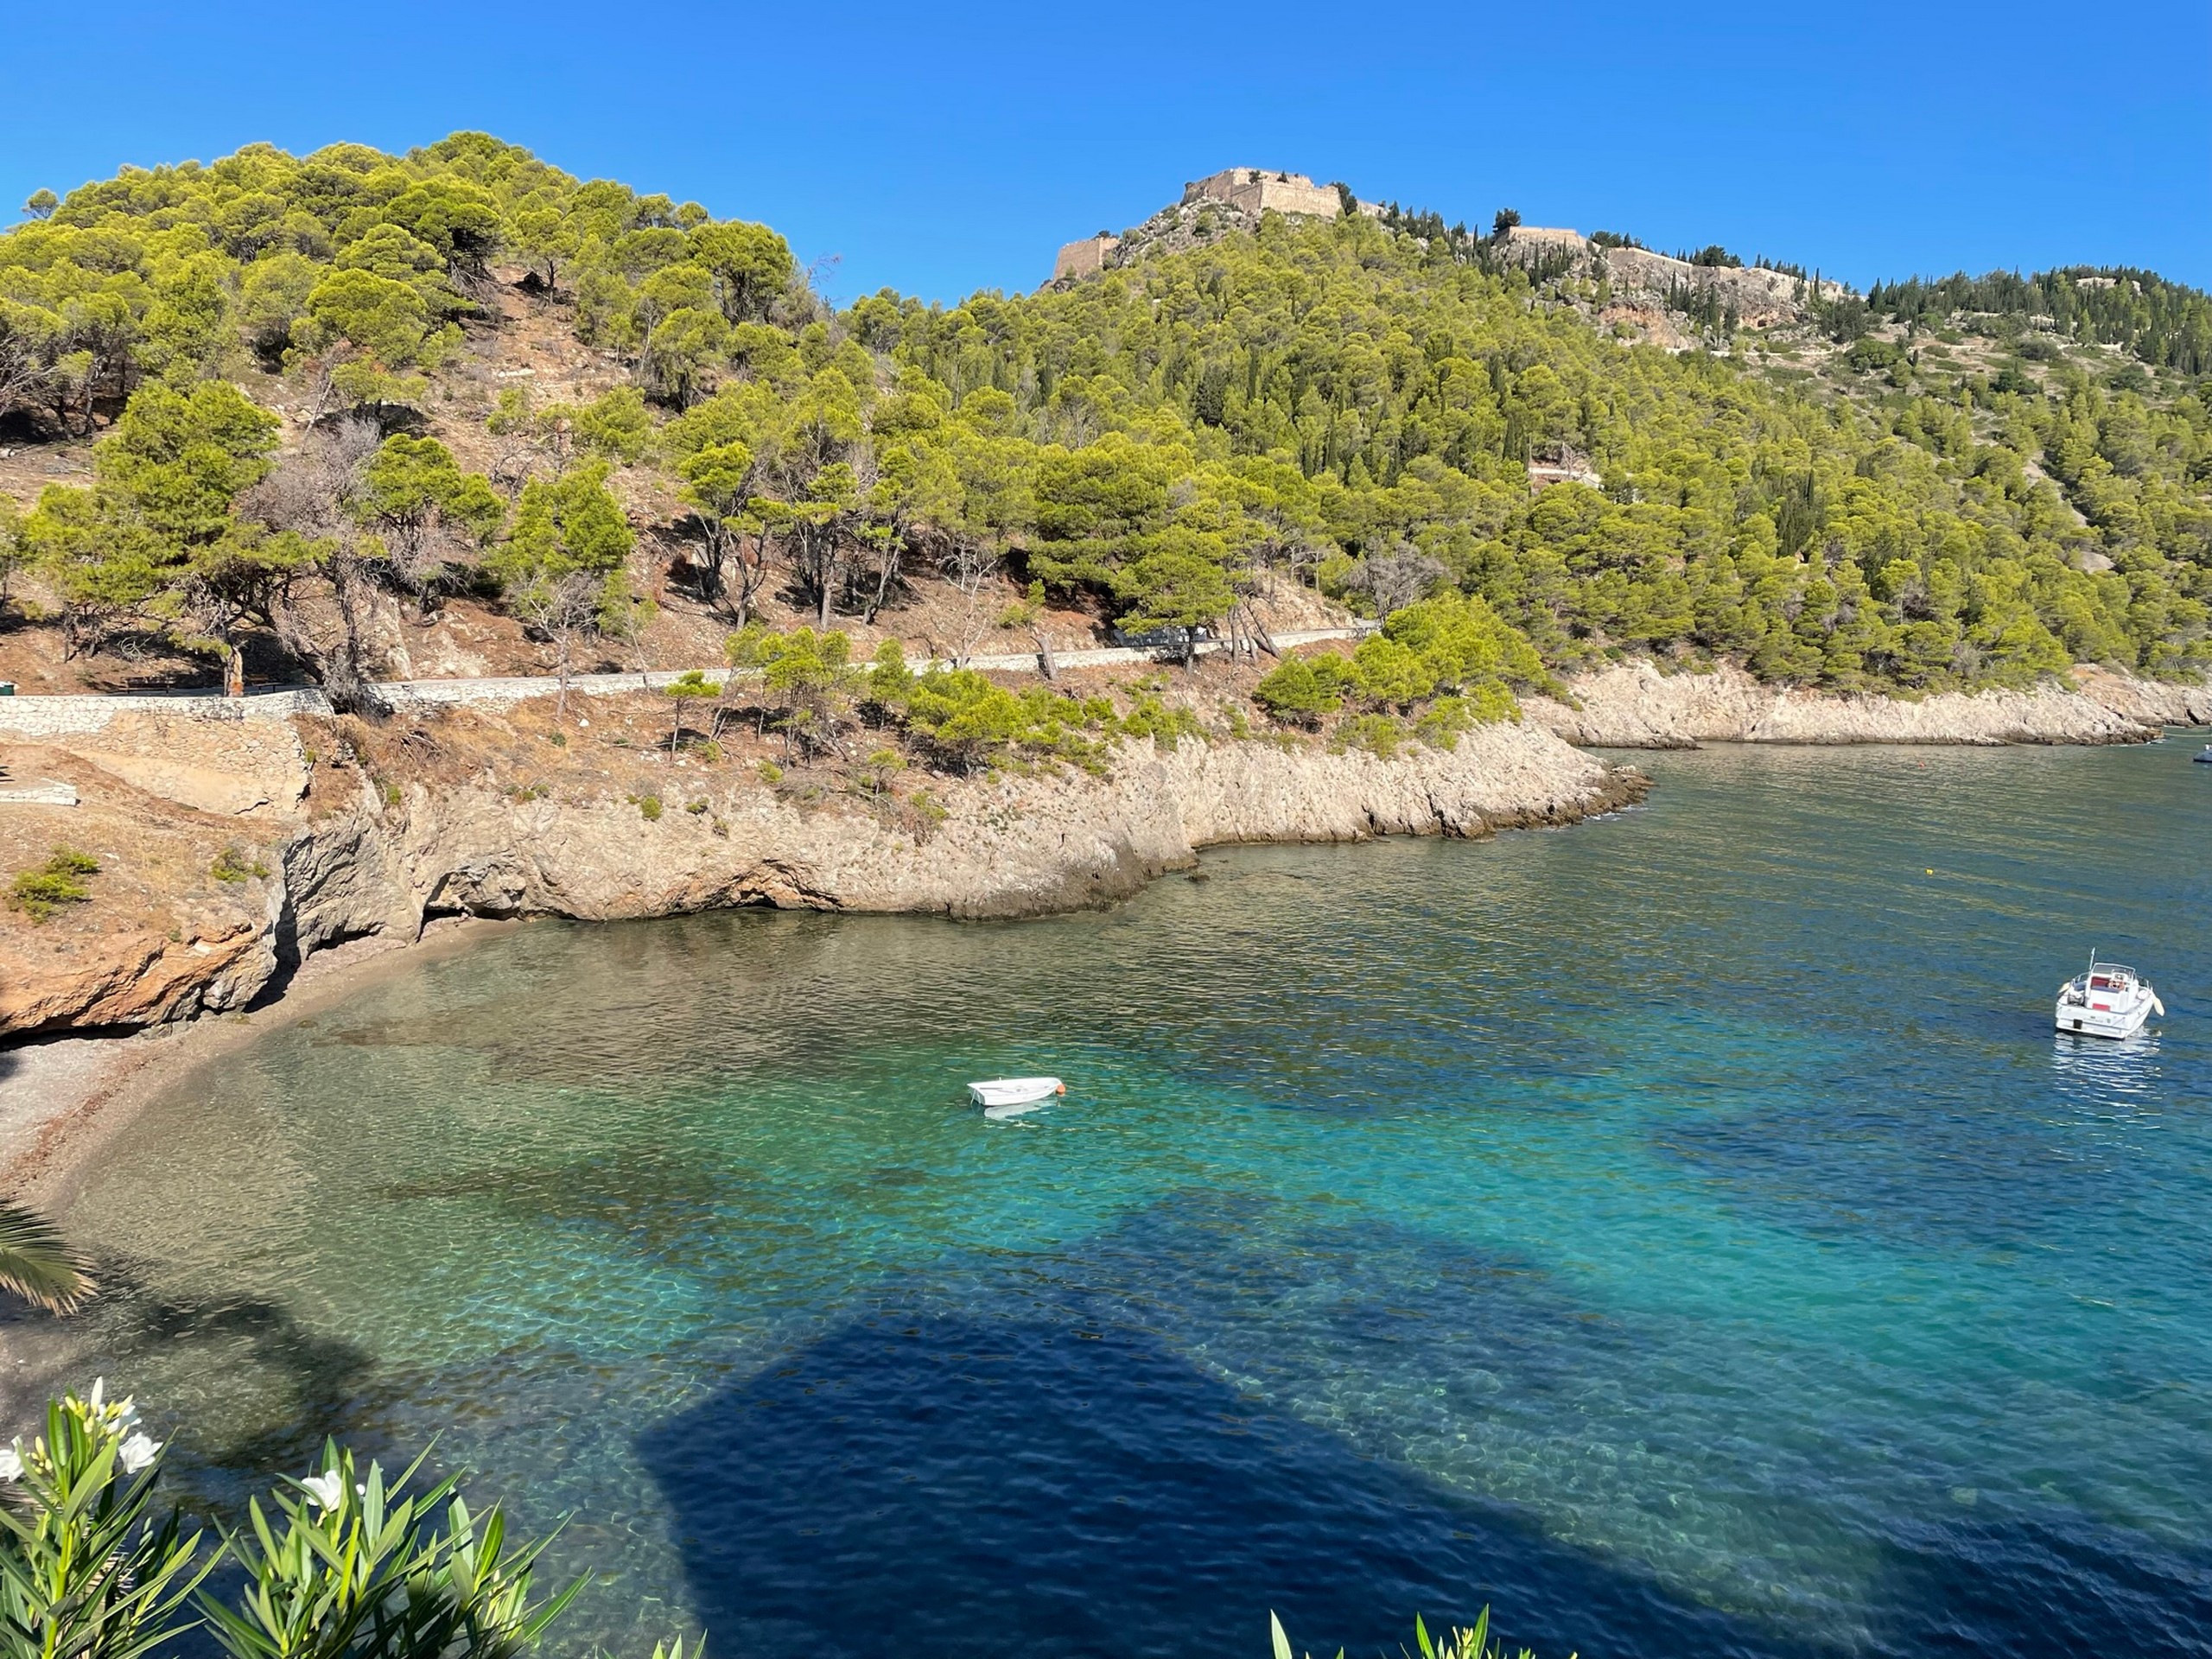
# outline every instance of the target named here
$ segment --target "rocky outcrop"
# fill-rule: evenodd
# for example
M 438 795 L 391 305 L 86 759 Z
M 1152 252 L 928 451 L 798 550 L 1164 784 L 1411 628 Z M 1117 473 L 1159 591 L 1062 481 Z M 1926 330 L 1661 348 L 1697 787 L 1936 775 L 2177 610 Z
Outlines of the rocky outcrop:
M 35 870 L 57 849 L 89 855 L 96 868 L 82 878 L 87 902 L 57 906 L 49 915 L 11 905 L 0 913 L 0 1033 L 72 1026 L 140 1026 L 234 1008 L 257 995 L 278 967 L 277 927 L 286 900 L 264 837 L 296 828 L 211 812 L 175 798 L 176 772 L 132 782 L 137 757 L 92 756 L 57 747 L 22 745 L 5 752 L 9 768 L 54 780 L 60 796 L 34 796 L 0 806 L 0 872 Z M 267 795 L 253 783 L 280 745 L 240 744 L 228 770 L 209 763 L 190 792 L 232 793 L 238 801 Z M 195 775 L 219 751 L 179 742 Z M 296 753 L 296 738 L 281 725 L 272 734 Z
M 1360 840 L 1383 834 L 1487 835 L 1500 828 L 1571 822 L 1639 794 L 1642 779 L 1609 770 L 1532 726 L 1478 729 L 1449 753 L 1415 747 L 1391 759 L 1260 741 L 1124 750 L 1110 778 L 1070 772 L 969 779 L 945 789 L 944 821 L 931 826 L 851 800 L 803 806 L 754 787 L 648 822 L 626 801 L 587 805 L 516 801 L 487 790 L 410 788 L 396 809 L 365 798 L 359 809 L 295 839 L 283 855 L 296 942 L 303 950 L 351 934 L 419 925 L 425 915 L 551 913 L 591 919 L 645 917 L 747 904 L 981 917 L 1033 915 L 1122 899 L 1165 870 L 1189 865 L 1201 847 L 1238 842 Z
M 649 917 L 745 905 L 1004 918 L 1112 902 L 1166 870 L 1190 865 L 1199 848 L 1233 842 L 1355 841 L 1388 833 L 1482 836 L 1502 828 L 1570 822 L 1639 797 L 1644 780 L 1601 766 L 1534 725 L 1478 728 L 1448 753 L 1414 747 L 1392 758 L 1262 740 L 1124 747 L 1109 777 L 1066 771 L 956 780 L 943 786 L 942 819 L 839 796 L 812 805 L 777 795 L 747 773 L 696 776 L 692 798 L 648 818 L 632 800 L 518 799 L 490 782 L 405 785 L 396 804 L 362 779 L 356 798 L 267 847 L 259 874 L 238 885 L 237 899 L 259 908 L 175 938 L 111 938 L 60 962 L 26 957 L 0 997 L 0 1032 L 143 1024 L 241 1005 L 263 993 L 282 968 L 340 940 L 377 933 L 412 939 L 434 915 L 558 915 L 593 920 Z
M 0 988 L 0 1033 L 141 1027 L 243 1007 L 266 988 L 277 969 L 277 907 L 271 913 L 261 925 L 239 925 L 185 941 L 144 933 L 132 933 L 111 941 L 98 957 L 67 963 L 60 972 L 17 971 Z
M 340 734 L 311 721 L 220 722 L 202 732 L 110 722 L 93 753 L 25 746 L 10 757 L 82 792 L 82 806 L 20 804 L 0 824 L 0 847 L 22 868 L 63 841 L 92 849 L 103 864 L 85 924 L 0 927 L 0 1033 L 153 1024 L 247 1005 L 314 951 L 364 935 L 411 941 L 437 915 L 642 918 L 742 905 L 1009 918 L 1115 901 L 1214 844 L 1275 841 L 1352 841 L 1384 834 L 1484 835 L 1506 827 L 1569 822 L 1635 798 L 1643 784 L 1567 747 L 1681 747 L 1700 742 L 2105 743 L 2148 740 L 2160 723 L 2212 718 L 2212 693 L 2089 670 L 2038 689 L 1903 700 L 1775 689 L 1735 669 L 1668 673 L 1645 662 L 1577 679 L 1567 700 L 1529 699 L 1524 724 L 1478 728 L 1449 753 L 1414 746 L 1389 759 L 1300 740 L 1127 744 L 1105 777 L 1066 768 L 929 781 L 939 798 L 931 810 L 766 785 L 749 766 L 697 766 L 601 747 L 553 794 L 537 762 L 500 761 L 497 747 L 470 748 L 469 734 L 515 741 L 514 728 L 463 710 L 416 734 L 429 760 L 340 763 Z
M 2126 743 L 2152 741 L 2162 723 L 2189 723 L 2212 716 L 2212 701 L 2202 688 L 2172 686 L 2088 670 L 2072 688 L 2052 681 L 2027 692 L 2002 690 L 1940 694 L 1911 700 L 1871 695 L 1837 695 L 1762 683 L 1740 669 L 1724 665 L 1707 672 L 1663 672 L 1649 661 L 1618 665 L 1569 682 L 1570 699 L 1527 698 L 1526 716 L 1573 743 L 1603 747 L 1678 748 L 1711 741 L 1815 744 L 1916 743 L 1963 745 Z
M 2212 685 L 2146 680 L 2085 664 L 2073 669 L 2071 676 L 2082 695 L 2116 714 L 2149 727 L 2212 725 Z
M 1811 316 L 1815 280 L 1767 268 L 1697 264 L 1632 245 L 1600 247 L 1571 229 L 1515 226 L 1497 245 L 1503 257 L 1533 266 L 1567 254 L 1576 257 L 1578 274 L 1605 278 L 1624 308 L 1602 315 L 1603 321 L 1629 321 L 1646 325 L 1656 342 L 1671 346 L 1689 341 L 1665 315 L 1665 308 L 1692 295 L 1732 309 L 1745 326 L 1763 327 L 1803 321 Z M 1819 297 L 1833 301 L 1848 291 L 1840 283 L 1822 278 L 1818 282 Z M 1655 306 L 1658 314 L 1648 321 L 1639 313 Z

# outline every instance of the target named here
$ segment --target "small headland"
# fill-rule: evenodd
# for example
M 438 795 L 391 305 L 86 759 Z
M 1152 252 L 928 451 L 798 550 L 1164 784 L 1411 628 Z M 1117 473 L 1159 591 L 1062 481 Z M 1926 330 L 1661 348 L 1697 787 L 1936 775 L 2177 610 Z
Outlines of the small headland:
M 830 714 L 815 742 L 796 740 L 792 710 L 765 709 L 766 684 L 725 675 L 721 693 L 691 699 L 637 685 L 508 702 L 417 704 L 375 720 L 197 698 L 155 708 L 122 698 L 97 728 L 8 745 L 10 777 L 57 791 L 57 799 L 10 803 L 0 815 L 0 859 L 23 871 L 66 847 L 94 867 L 73 879 L 84 897 L 0 912 L 0 1152 L 21 1177 L 52 1153 L 50 1123 L 91 1109 L 150 1061 L 168 1075 L 191 1053 L 162 1036 L 49 1047 L 51 1039 L 219 1025 L 319 982 L 325 965 L 413 944 L 444 918 L 639 918 L 748 905 L 1004 919 L 1115 903 L 1211 846 L 1246 842 L 1352 842 L 1385 835 L 1487 836 L 1503 829 L 1569 823 L 1639 799 L 1648 785 L 1634 770 L 1605 766 L 1532 721 L 1499 718 L 1421 737 L 1367 727 L 1309 730 L 1251 718 L 1251 665 L 1203 661 L 1189 669 L 1063 672 L 1046 694 L 1059 721 L 970 744 L 945 720 L 927 737 L 876 702 Z M 1046 709 L 1036 676 L 1006 699 Z M 1011 717 L 979 696 L 975 719 Z

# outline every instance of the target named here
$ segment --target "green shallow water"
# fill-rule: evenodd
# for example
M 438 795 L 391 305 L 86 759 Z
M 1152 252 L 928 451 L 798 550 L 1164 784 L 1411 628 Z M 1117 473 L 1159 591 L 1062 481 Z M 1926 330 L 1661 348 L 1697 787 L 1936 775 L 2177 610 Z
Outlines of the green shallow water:
M 536 1524 L 571 1515 L 556 1555 L 603 1575 L 558 1645 L 642 1652 L 662 1632 L 704 1626 L 721 1653 L 1261 1650 L 1270 1606 L 1315 1650 L 1394 1651 L 1414 1611 L 1463 1618 L 1489 1600 L 1513 1637 L 1584 1653 L 2028 1652 L 2056 1639 L 2199 1652 L 2212 1609 L 2212 781 L 2174 745 L 2110 751 L 1731 750 L 1654 757 L 1651 805 L 1562 833 L 1224 852 L 1115 911 L 1005 925 L 747 912 L 609 928 L 544 924 L 400 974 L 180 1082 L 107 1154 L 67 1221 L 128 1280 L 79 1340 L 177 1428 L 183 1477 L 217 1503 L 337 1432 L 385 1451 L 427 1440 Z M 2173 1011 L 2153 1036 L 2117 1046 L 2052 1035 L 2049 999 L 2093 944 L 2151 972 Z M 1070 1079 L 1068 1100 L 1016 1122 L 990 1123 L 960 1102 L 966 1077 L 1048 1070 Z

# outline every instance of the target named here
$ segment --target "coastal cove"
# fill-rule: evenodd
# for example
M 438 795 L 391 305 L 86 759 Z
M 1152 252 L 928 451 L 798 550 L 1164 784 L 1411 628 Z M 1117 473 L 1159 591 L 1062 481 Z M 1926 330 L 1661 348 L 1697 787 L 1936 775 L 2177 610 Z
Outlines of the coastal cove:
M 0 1659 L 2005 1659 L 2212 1647 L 2212 316 L 2186 105 L 2139 67 L 2175 18 L 2050 32 L 1826 15 L 1782 33 L 1692 16 L 1424 18 L 1347 53 L 1340 15 L 1228 18 L 839 16 L 830 54 L 769 49 L 762 17 L 681 5 L 623 34 L 748 67 L 745 121 L 689 121 L 578 18 L 329 29 L 123 7 L 31 22 L 18 103 L 85 81 L 100 96 L 11 152 L 21 209 L 0 232 Z M 1751 90 L 1765 142 L 1725 168 L 1651 166 L 1670 123 L 1693 143 Z M 1965 65 L 2037 100 L 1919 97 Z M 1068 72 L 1134 53 L 1077 123 Z M 2063 214 L 2002 178 L 2098 178 Z M 1533 143 L 1522 104 L 1600 92 Z M 759 114 L 785 108 L 828 137 L 763 147 Z
M 264 1009 L 258 1038 L 167 1079 L 69 1180 L 64 1221 L 106 1264 L 118 1293 L 68 1325 L 7 1328 L 16 1376 L 105 1370 L 175 1430 L 185 1485 L 221 1503 L 336 1432 L 385 1452 L 428 1440 L 539 1528 L 572 1512 L 555 1558 L 608 1575 L 556 1638 L 564 1653 L 702 1627 L 722 1652 L 820 1652 L 861 1630 L 918 1653 L 1240 1648 L 1268 1605 L 1315 1651 L 1395 1646 L 1414 1611 L 1436 1622 L 1494 1602 L 1503 1632 L 1554 1654 L 2021 1652 L 2097 1642 L 2121 1605 L 2139 1646 L 2199 1652 L 2211 1612 L 2212 1324 L 2176 1292 L 2203 1255 L 2212 1084 L 2203 779 L 2179 744 L 2071 748 L 1724 747 L 1636 757 L 1656 784 L 1647 804 L 1553 833 L 1228 849 L 1106 907 L 1014 921 L 740 911 L 601 926 L 548 921 L 372 965 L 340 1000 Z M 2174 1014 L 2148 1042 L 2101 1048 L 2048 1032 L 2048 992 L 2093 943 L 2152 972 Z M 1019 1125 L 987 1125 L 957 1103 L 966 1077 L 1044 1068 L 1069 1077 L 1071 1099 Z

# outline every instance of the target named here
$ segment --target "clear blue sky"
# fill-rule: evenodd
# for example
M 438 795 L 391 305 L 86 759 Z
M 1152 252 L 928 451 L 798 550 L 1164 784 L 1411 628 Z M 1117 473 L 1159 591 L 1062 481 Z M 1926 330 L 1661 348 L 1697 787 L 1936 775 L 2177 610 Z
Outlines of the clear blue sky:
M 1530 223 L 1624 230 L 1662 249 L 1710 242 L 1818 266 L 1855 283 L 1904 274 L 2071 263 L 2133 264 L 2212 287 L 2212 3 L 2178 0 L 2084 10 L 2047 4 L 1715 7 L 1667 5 L 1116 5 L 724 6 L 657 0 L 578 5 L 149 3 L 27 3 L 13 10 L 0 88 L 0 205 L 138 164 L 213 156 L 261 138 L 296 152 L 345 139 L 398 150 L 466 127 L 499 133 L 580 176 L 608 176 L 775 226 L 804 260 L 837 257 L 824 287 L 843 299 L 885 284 L 935 299 L 1039 282 L 1061 240 L 1139 221 L 1192 178 L 1230 164 L 1288 168 L 1477 224 L 1510 204 Z

